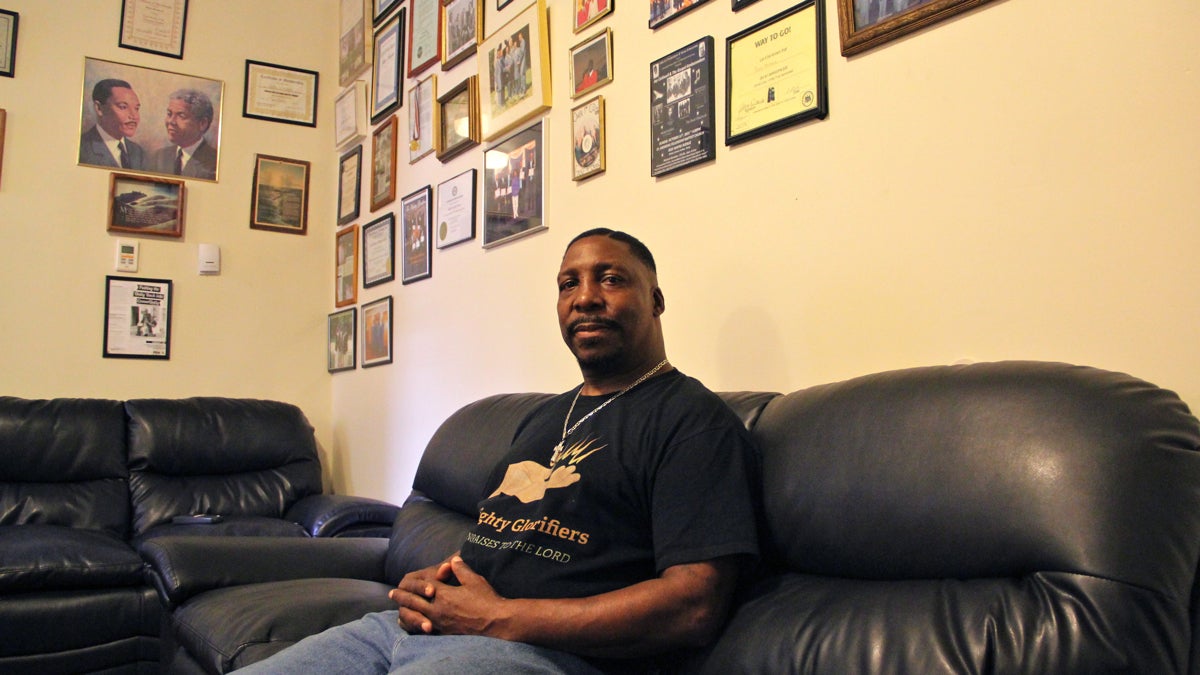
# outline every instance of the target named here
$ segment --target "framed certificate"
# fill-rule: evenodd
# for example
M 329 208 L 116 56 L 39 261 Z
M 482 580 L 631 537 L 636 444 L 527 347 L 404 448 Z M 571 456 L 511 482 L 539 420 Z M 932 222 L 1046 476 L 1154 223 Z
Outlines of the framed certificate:
M 339 0 L 339 40 L 340 44 L 339 73 L 338 81 L 340 86 L 347 86 L 371 63 L 372 49 L 367 11 L 371 0 Z
M 19 14 L 8 10 L 0 10 L 0 76 L 14 77 L 18 30 L 19 24 Z
M 105 323 L 103 346 L 103 358 L 170 359 L 170 350 L 173 283 L 171 280 L 112 276 L 106 276 Z
M 334 111 L 335 127 L 335 147 L 342 148 L 347 146 L 364 138 L 367 132 L 367 123 L 366 106 L 367 102 L 366 83 L 358 79 L 348 87 L 336 98 Z
M 394 279 L 394 259 L 395 219 L 394 214 L 388 213 L 362 227 L 362 241 L 363 287 L 368 288 Z
M 731 146 L 811 119 L 823 119 L 828 113 L 827 80 L 822 2 L 807 0 L 798 5 L 727 38 L 726 103 L 725 144 Z
M 338 225 L 344 225 L 354 221 L 360 214 L 362 149 L 361 144 L 341 156 L 340 164 L 338 194 Z
M 182 59 L 183 55 L 188 5 L 188 0 L 123 0 L 119 47 Z
M 476 201 L 477 169 L 469 170 L 439 184 L 437 190 L 436 221 L 437 225 L 436 240 L 437 248 L 445 248 L 475 238 L 476 218 Z
M 661 176 L 715 158 L 713 37 L 707 36 L 651 63 L 650 67 L 651 163 L 651 176 Z
M 371 121 L 376 124 L 402 105 L 401 81 L 403 73 L 405 8 L 401 8 L 375 32 L 374 51 L 374 61 L 372 67 L 371 106 Z
M 411 17 L 410 15 L 408 50 L 408 76 L 413 77 L 436 63 L 440 63 L 441 53 L 441 0 L 410 0 Z
M 288 67 L 256 61 L 246 60 L 243 117 L 314 127 L 317 123 L 317 102 L 319 75 L 316 71 Z

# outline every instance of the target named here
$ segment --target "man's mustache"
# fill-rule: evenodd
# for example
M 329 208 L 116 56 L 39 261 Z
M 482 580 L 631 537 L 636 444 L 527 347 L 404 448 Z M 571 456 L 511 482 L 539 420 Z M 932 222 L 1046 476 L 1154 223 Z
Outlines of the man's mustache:
M 620 329 L 620 324 L 611 319 L 600 317 L 581 317 L 569 323 L 568 328 L 569 334 L 574 334 L 582 326 L 586 326 L 593 327 L 597 326 L 616 331 Z

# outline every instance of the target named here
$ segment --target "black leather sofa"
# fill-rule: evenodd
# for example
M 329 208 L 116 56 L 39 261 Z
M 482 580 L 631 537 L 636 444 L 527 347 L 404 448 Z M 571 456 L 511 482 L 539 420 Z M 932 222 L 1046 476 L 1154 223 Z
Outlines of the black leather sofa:
M 892 371 L 780 395 L 752 393 L 724 395 L 755 435 L 762 451 L 765 551 L 762 569 L 746 586 L 722 635 L 707 649 L 670 660 L 675 670 L 688 673 L 1197 673 L 1200 537 L 1200 425 L 1175 394 L 1127 375 L 1058 363 L 1005 362 Z M 393 605 L 383 595 L 407 571 L 437 562 L 455 549 L 474 518 L 475 504 L 517 421 L 547 397 L 539 393 L 494 396 L 466 406 L 446 420 L 427 445 L 410 495 L 396 519 L 389 542 L 337 540 L 158 538 L 144 547 L 167 607 L 175 652 L 169 672 L 222 673 L 258 660 L 311 633 Z
M 162 610 L 135 546 L 162 536 L 193 534 L 216 540 L 241 535 L 302 538 L 354 535 L 387 535 L 399 507 L 379 501 L 321 494 L 320 465 L 312 427 L 298 407 L 280 402 L 218 398 L 114 400 L 88 399 L 32 400 L 0 396 L 0 673 L 156 673 L 160 671 Z M 215 524 L 174 524 L 174 517 L 195 513 L 221 514 L 223 521 Z

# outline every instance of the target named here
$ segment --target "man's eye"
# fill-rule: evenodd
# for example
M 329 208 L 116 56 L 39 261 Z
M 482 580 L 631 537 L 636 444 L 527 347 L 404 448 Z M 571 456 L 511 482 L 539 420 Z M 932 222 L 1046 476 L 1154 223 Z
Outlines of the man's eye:
M 559 287 L 560 292 L 574 288 L 577 284 L 577 282 L 573 280 L 566 281 L 560 282 Z

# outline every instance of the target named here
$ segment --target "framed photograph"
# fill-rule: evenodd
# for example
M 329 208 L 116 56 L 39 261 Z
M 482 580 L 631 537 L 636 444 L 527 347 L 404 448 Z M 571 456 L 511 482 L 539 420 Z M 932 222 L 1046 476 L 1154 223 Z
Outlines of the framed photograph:
M 346 87 L 371 64 L 372 54 L 367 10 L 371 0 L 339 0 L 339 86 Z
M 6 118 L 6 109 L 0 109 L 0 173 L 2 175 L 4 147 L 5 136 Z
M 307 233 L 307 215 L 309 188 L 310 162 L 260 154 L 256 153 L 252 195 L 250 227 L 254 229 L 302 235 Z
M 375 32 L 374 47 L 374 60 L 372 68 L 371 105 L 371 122 L 376 124 L 402 105 L 401 79 L 403 74 L 405 9 L 402 8 L 394 14 Z
M 335 121 L 335 147 L 340 149 L 358 141 L 366 136 L 368 126 L 366 110 L 367 98 L 367 90 L 366 83 L 361 80 L 357 80 L 339 94 L 335 101 L 334 115 Z
M 388 14 L 390 12 L 401 3 L 402 0 L 373 0 L 373 25 L 377 25 L 383 21 Z
M 713 37 L 707 36 L 651 63 L 650 97 L 651 111 L 651 176 L 662 176 L 715 158 Z
M 363 305 L 362 310 L 362 328 L 363 350 L 362 364 L 364 368 L 387 364 L 392 362 L 392 297 L 388 296 Z
M 605 171 L 605 131 L 604 100 L 602 96 L 597 96 L 574 108 L 571 115 L 572 137 L 572 179 L 578 181 Z
M 437 190 L 436 220 L 437 224 L 436 247 L 442 249 L 475 238 L 477 169 L 471 169 L 439 184 Z
M 445 162 L 479 143 L 480 135 L 480 117 L 478 101 L 478 82 L 476 76 L 471 76 L 438 98 L 435 110 L 435 144 L 439 160 Z
M 108 231 L 178 238 L 183 236 L 185 205 L 185 186 L 182 180 L 117 173 L 113 172 L 110 176 Z
M 355 304 L 357 300 L 358 240 L 359 228 L 356 224 L 339 231 L 336 235 L 335 250 L 335 307 L 342 307 Z
M 579 98 L 599 87 L 612 81 L 612 32 L 609 27 L 601 32 L 572 47 L 570 51 L 570 80 L 572 84 L 572 98 Z
M 409 91 L 409 99 L 408 125 L 409 137 L 408 152 L 410 165 L 435 150 L 434 112 L 434 102 L 436 90 L 436 75 L 431 75 L 413 86 Z
M 250 60 L 246 60 L 245 75 L 243 117 L 313 127 L 317 125 L 317 104 L 319 72 Z
M 17 12 L 0 9 L 0 76 L 14 77 L 15 71 L 15 60 L 18 34 L 19 16 Z
M 542 122 L 538 122 L 498 142 L 485 151 L 483 184 L 484 210 L 483 247 L 488 248 L 546 229 L 543 213 L 543 161 L 544 143 Z
M 511 4 L 512 0 L 496 0 L 496 11 L 498 12 L 502 10 Z
M 372 139 L 372 164 L 370 209 L 374 211 L 396 199 L 396 181 L 397 159 L 396 136 L 398 129 L 397 119 L 394 115 L 374 131 Z
M 216 181 L 218 175 L 221 111 L 224 84 L 220 81 L 85 57 L 83 88 L 81 95 L 80 134 L 78 165 Z M 166 111 L 165 116 L 157 112 L 152 115 L 146 111 Z M 139 106 L 143 112 L 141 116 L 136 113 Z
M 408 77 L 414 77 L 429 67 L 441 61 L 441 0 L 410 0 L 410 9 L 408 51 Z
M 103 358 L 165 359 L 170 359 L 170 346 L 173 284 L 172 280 L 113 276 L 106 276 Z
M 812 119 L 824 119 L 828 113 L 827 68 L 825 56 L 825 30 L 822 3 L 815 0 L 805 1 L 726 39 L 726 73 L 725 144 L 734 145 Z
M 327 321 L 327 370 L 331 373 L 355 369 L 356 365 L 357 329 L 357 307 L 350 308 L 329 314 Z
M 188 0 L 123 0 L 119 46 L 123 48 L 152 53 L 179 59 L 183 58 L 184 43 L 188 5 Z
M 360 144 L 341 156 L 340 164 L 338 198 L 338 225 L 346 225 L 360 216 L 362 147 Z
M 842 56 L 848 56 L 865 51 L 987 3 L 992 0 L 890 0 L 837 0 L 838 6 Z
M 524 10 L 483 42 L 482 49 L 484 56 L 479 63 L 482 138 L 493 141 L 551 106 L 549 46 L 545 0 L 537 0 L 534 4 Z
M 388 213 L 362 227 L 362 241 L 363 287 L 368 288 L 394 279 L 394 244 L 395 222 L 394 214 Z
M 613 11 L 613 0 L 574 0 L 575 10 L 573 16 L 573 32 L 578 33 L 609 14 Z
M 403 198 L 401 209 L 403 224 L 402 284 L 408 284 L 431 276 L 432 247 L 430 240 L 430 231 L 432 216 L 432 195 L 430 186 L 426 186 Z
M 483 10 L 480 0 L 443 0 L 441 4 L 442 20 L 442 43 L 441 54 L 443 71 L 448 69 L 476 53 L 479 39 L 483 31 Z
M 649 28 L 654 29 L 709 1 L 707 0 L 685 0 L 681 2 L 676 0 L 650 0 L 650 9 Z

